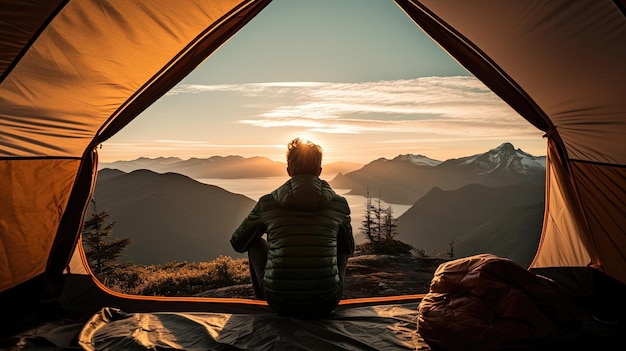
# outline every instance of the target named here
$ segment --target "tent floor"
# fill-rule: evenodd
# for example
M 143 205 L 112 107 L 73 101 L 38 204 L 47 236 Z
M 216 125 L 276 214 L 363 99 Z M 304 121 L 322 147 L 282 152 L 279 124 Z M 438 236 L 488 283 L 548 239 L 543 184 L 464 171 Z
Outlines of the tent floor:
M 0 342 L 0 349 L 15 350 L 144 350 L 148 349 L 171 350 L 431 350 L 430 346 L 424 341 L 416 330 L 417 310 L 418 302 L 409 303 L 341 308 L 329 318 L 305 320 L 283 317 L 272 313 L 260 314 L 238 314 L 187 312 L 129 313 L 110 308 L 103 308 L 87 322 L 77 323 L 65 320 L 44 324 Z M 625 326 L 622 322 L 613 324 L 599 321 L 589 316 L 579 336 L 572 342 L 559 342 L 559 348 L 570 350 L 626 350 Z M 543 349 L 554 349 L 553 344 Z

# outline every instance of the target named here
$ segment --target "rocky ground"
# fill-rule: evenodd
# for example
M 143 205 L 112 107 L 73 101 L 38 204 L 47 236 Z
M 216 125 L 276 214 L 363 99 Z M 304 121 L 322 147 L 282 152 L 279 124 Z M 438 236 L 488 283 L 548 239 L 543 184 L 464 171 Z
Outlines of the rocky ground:
M 378 296 L 389 296 L 427 293 L 435 270 L 442 263 L 447 261 L 443 259 L 382 255 L 365 255 L 353 257 L 349 260 L 348 269 L 344 291 L 344 298 L 354 298 Z
M 363 255 L 349 258 L 348 269 L 344 291 L 344 298 L 356 298 L 380 296 L 391 296 L 427 293 L 435 270 L 446 259 L 383 255 Z M 254 298 L 251 285 L 245 284 L 210 290 L 195 295 L 205 297 L 223 297 Z

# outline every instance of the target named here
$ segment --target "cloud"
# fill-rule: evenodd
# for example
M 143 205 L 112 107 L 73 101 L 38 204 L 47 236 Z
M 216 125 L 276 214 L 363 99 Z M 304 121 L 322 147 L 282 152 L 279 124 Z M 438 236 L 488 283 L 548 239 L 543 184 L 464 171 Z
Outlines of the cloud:
M 323 144 L 330 158 L 349 160 L 360 154 L 359 162 L 367 162 L 372 157 L 405 153 L 428 153 L 429 157 L 444 159 L 466 155 L 469 149 L 479 152 L 505 141 L 513 142 L 528 151 L 545 153 L 545 142 L 541 137 L 542 133 L 522 118 L 476 78 L 464 76 L 452 77 L 426 77 L 411 79 L 350 83 L 324 82 L 277 82 L 211 85 L 187 84 L 174 87 L 154 106 L 133 122 L 133 127 L 105 142 L 101 159 L 127 159 L 131 149 L 135 156 L 156 156 L 173 155 L 184 158 L 212 155 L 264 155 L 280 161 L 284 158 L 284 141 L 295 135 L 306 136 Z M 359 145 L 359 150 L 354 150 L 350 145 Z
M 122 142 L 106 142 L 106 146 L 112 149 L 116 149 L 131 148 L 135 150 L 159 150 L 202 150 L 208 148 L 218 149 L 239 148 L 255 149 L 278 148 L 282 149 L 285 145 L 256 144 L 225 144 L 213 143 L 206 141 L 182 140 L 126 140 Z
M 280 82 L 214 85 L 180 85 L 171 90 L 167 95 L 176 95 L 193 93 L 230 92 L 244 96 L 271 99 L 280 98 L 280 104 L 264 106 L 255 116 L 238 119 L 238 123 L 264 128 L 298 127 L 312 132 L 353 134 L 366 133 L 407 133 L 453 137 L 462 136 L 481 138 L 496 134 L 513 137 L 537 135 L 537 131 L 476 78 L 464 76 L 450 77 L 426 77 L 411 79 L 353 83 L 307 82 Z

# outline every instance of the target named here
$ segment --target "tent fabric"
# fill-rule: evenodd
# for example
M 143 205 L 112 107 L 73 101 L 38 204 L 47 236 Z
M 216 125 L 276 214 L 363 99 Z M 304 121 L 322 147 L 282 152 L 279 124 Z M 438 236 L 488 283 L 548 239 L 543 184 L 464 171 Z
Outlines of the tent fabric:
M 52 241 L 59 238 L 71 245 L 76 243 L 79 232 L 59 232 L 61 215 L 68 212 L 77 214 L 70 219 L 79 228 L 87 201 L 77 203 L 78 209 L 65 207 L 75 186 L 90 189 L 92 184 L 78 184 L 77 174 L 81 159 L 92 157 L 90 151 L 120 129 L 187 74 L 266 5 L 270 1 L 195 1 L 173 2 L 167 1 L 135 2 L 119 0 L 107 1 L 67 1 L 32 7 L 31 2 L 3 0 L 0 4 L 1 29 L 0 66 L 0 159 L 4 165 L 0 170 L 3 185 L 9 183 L 15 172 L 21 172 L 21 182 L 33 185 L 18 193 L 19 186 L 1 193 L 0 203 L 12 209 L 1 214 L 0 256 L 11 263 L 3 267 L 15 266 L 23 268 L 0 269 L 0 292 L 42 274 L 46 267 L 68 264 L 69 257 L 59 257 L 61 262 L 49 262 Z M 51 171 L 51 183 L 41 181 L 41 174 L 26 171 L 37 167 Z M 27 202 L 40 192 L 53 190 L 57 195 L 53 198 Z M 14 251 L 18 237 L 22 247 L 37 248 L 26 260 L 20 255 L 27 250 Z M 91 175 L 80 181 L 93 183 L 97 165 L 93 164 Z M 56 167 L 65 162 L 73 166 Z M 32 161 L 33 166 L 22 166 Z M 75 197 L 86 196 L 76 192 Z
M 97 146 L 116 133 L 181 80 L 268 5 L 271 0 L 187 0 L 173 1 L 81 0 L 45 1 L 0 0 L 0 210 L 0 304 L 14 308 L 52 301 L 61 295 L 69 273 L 90 272 L 81 257 L 80 231 L 97 172 Z M 395 0 L 396 4 L 443 48 L 547 137 L 547 195 L 542 240 L 531 268 L 571 267 L 592 268 L 626 284 L 626 149 L 623 138 L 626 133 L 626 99 L 622 98 L 626 79 L 626 4 L 625 0 L 479 1 Z M 138 308 L 155 309 L 165 300 L 144 298 Z M 90 308 L 102 308 L 109 293 L 101 289 Z M 206 303 L 205 308 L 236 306 L 239 301 L 220 304 Z M 112 300 L 132 306 L 132 298 L 114 296 Z M 181 310 L 198 308 L 203 302 L 177 305 Z
M 0 204 L 0 212 L 2 216 L 0 223 L 0 232 L 12 234 L 0 237 L 0 286 L 0 290 L 5 290 L 45 271 L 49 253 L 59 224 L 66 207 L 70 194 L 63 190 L 72 188 L 80 162 L 79 159 L 64 160 L 60 159 L 20 159 L 18 160 L 0 160 L 0 172 L 3 176 L 0 198 L 5 199 Z M 51 168 L 57 171 L 50 172 Z
M 549 141 L 548 154 L 546 165 L 546 208 L 543 225 L 544 229 L 539 248 L 542 252 L 548 252 L 548 248 L 552 248 L 550 254 L 537 255 L 532 265 L 534 268 L 558 266 L 584 266 L 592 261 L 588 248 L 593 248 L 592 242 L 582 242 L 587 236 L 579 236 L 578 233 L 585 232 L 586 228 L 582 215 L 578 206 L 566 206 L 577 202 L 575 190 L 571 187 L 564 164 L 558 161 L 560 156 L 551 141 Z M 553 250 L 567 246 L 568 251 Z
M 253 315 L 242 314 L 157 312 L 151 313 L 128 313 L 115 309 L 105 308 L 93 316 L 79 334 L 79 344 L 86 350 L 143 350 L 147 349 L 198 350 L 232 349 L 239 350 L 431 350 L 415 331 L 416 327 L 417 303 L 403 305 L 382 305 L 370 307 L 356 307 L 342 310 L 334 313 L 328 318 L 307 320 L 283 317 L 272 313 Z
M 153 344 L 155 349 L 216 350 L 375 350 L 425 350 L 438 349 L 427 341 L 418 329 L 420 300 L 404 302 L 388 302 L 341 304 L 330 318 L 305 320 L 280 316 L 268 309 L 243 311 L 234 313 L 208 309 L 204 311 L 174 308 L 132 313 L 116 308 L 104 307 L 83 319 L 58 319 L 15 334 L 8 339 L 0 341 L 0 346 L 26 351 L 65 350 L 144 350 Z M 554 340 L 523 350 L 623 350 L 626 345 L 623 329 L 615 328 L 586 316 L 585 324 L 571 343 L 564 340 Z
M 537 253 L 533 267 L 572 265 L 578 266 L 591 265 L 626 283 L 626 169 L 626 149 L 623 138 L 626 129 L 626 99 L 621 98 L 626 81 L 626 47 L 623 43 L 626 35 L 625 1 L 541 1 L 507 2 L 495 1 L 467 2 L 411 1 L 397 0 L 399 4 L 410 17 L 466 67 L 531 123 L 545 132 L 550 148 L 554 148 L 561 157 L 552 159 L 565 173 L 559 176 L 548 174 L 555 184 L 572 196 L 557 196 L 547 199 L 545 218 L 551 218 L 543 228 L 543 235 L 554 239 L 544 241 Z M 561 235 L 566 235 L 574 245 L 562 245 Z
M 270 312 L 250 314 L 179 312 L 128 313 L 118 309 L 104 308 L 93 315 L 88 323 L 75 323 L 69 320 L 52 322 L 15 335 L 13 341 L 22 351 L 35 350 L 39 351 L 54 350 L 136 350 L 157 349 L 180 350 L 388 350 L 431 350 L 416 331 L 415 321 L 417 312 L 417 302 L 398 304 L 386 304 L 369 307 L 352 307 L 340 310 L 327 319 L 304 320 L 278 316 Z

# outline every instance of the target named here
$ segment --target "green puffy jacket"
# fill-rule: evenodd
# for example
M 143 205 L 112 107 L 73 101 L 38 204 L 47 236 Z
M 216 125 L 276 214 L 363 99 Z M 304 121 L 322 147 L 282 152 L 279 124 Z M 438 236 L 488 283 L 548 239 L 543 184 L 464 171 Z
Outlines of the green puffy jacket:
M 350 220 L 350 209 L 345 198 L 336 194 L 327 182 L 313 175 L 298 175 L 292 177 L 285 183 L 270 194 L 261 197 L 253 209 L 234 233 L 231 239 L 232 246 L 238 252 L 245 252 L 257 239 L 266 234 L 269 250 L 263 281 L 263 286 L 268 303 L 276 312 L 294 315 L 318 315 L 328 313 L 334 309 L 341 297 L 342 289 L 337 266 L 337 250 L 351 255 L 355 249 Z

